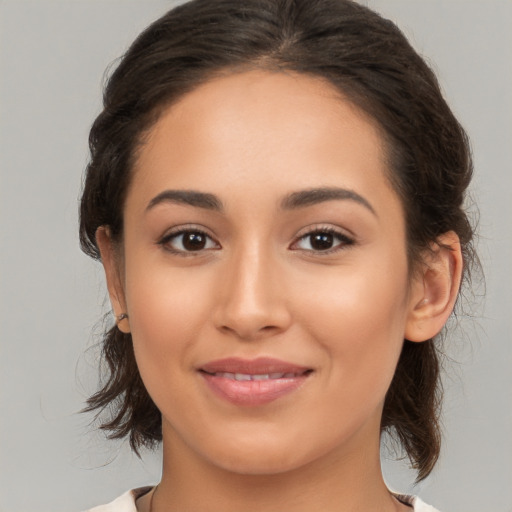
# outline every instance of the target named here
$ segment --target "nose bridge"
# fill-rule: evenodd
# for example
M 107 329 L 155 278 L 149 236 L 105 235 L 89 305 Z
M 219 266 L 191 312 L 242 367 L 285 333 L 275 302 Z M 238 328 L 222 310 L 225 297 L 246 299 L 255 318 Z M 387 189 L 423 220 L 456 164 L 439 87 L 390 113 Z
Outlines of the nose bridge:
M 222 290 L 221 297 L 217 307 L 218 311 L 217 320 L 218 327 L 235 333 L 241 338 L 248 339 L 258 337 L 265 333 L 275 332 L 284 329 L 290 320 L 282 292 L 282 286 L 277 258 L 266 244 L 254 240 L 233 250 L 231 255 L 226 261 L 221 284 Z

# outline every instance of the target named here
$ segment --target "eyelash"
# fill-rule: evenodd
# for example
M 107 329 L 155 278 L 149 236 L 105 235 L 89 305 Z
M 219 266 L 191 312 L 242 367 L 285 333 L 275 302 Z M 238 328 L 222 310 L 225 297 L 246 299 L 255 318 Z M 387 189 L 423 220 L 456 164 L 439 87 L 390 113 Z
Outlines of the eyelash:
M 310 252 L 320 256 L 333 254 L 343 250 L 350 246 L 355 244 L 355 239 L 348 236 L 339 230 L 329 226 L 315 226 L 299 236 L 297 240 L 292 245 L 297 245 L 299 242 L 311 237 L 316 234 L 331 235 L 336 239 L 338 239 L 339 243 L 330 248 L 323 250 L 304 249 L 304 251 Z
M 317 226 L 300 235 L 289 247 L 292 248 L 302 241 L 316 234 L 331 235 L 340 242 L 333 247 L 324 250 L 302 249 L 303 251 L 321 256 L 335 253 L 345 249 L 349 246 L 355 244 L 355 240 L 338 230 L 331 227 L 321 226 Z M 157 243 L 167 251 L 179 256 L 188 257 L 201 253 L 206 250 L 214 249 L 210 247 L 200 249 L 196 251 L 191 250 L 175 249 L 169 243 L 173 240 L 188 233 L 193 234 L 200 235 L 212 241 L 220 248 L 220 244 L 203 229 L 193 226 L 181 227 L 164 235 Z
M 188 233 L 193 234 L 200 235 L 220 246 L 216 240 L 204 230 L 195 226 L 183 226 L 165 234 L 157 243 L 167 251 L 178 256 L 187 257 L 193 256 L 202 252 L 205 250 L 210 250 L 213 248 L 205 248 L 195 251 L 189 251 L 173 248 L 169 243 L 173 240 Z

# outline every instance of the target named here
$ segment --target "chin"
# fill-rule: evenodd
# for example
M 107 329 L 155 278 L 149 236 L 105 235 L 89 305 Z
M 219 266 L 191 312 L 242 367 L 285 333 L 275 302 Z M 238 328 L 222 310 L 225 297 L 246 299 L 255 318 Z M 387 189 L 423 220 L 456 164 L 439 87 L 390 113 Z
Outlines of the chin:
M 306 444 L 292 441 L 292 435 L 287 440 L 281 437 L 265 438 L 260 435 L 248 439 L 234 436 L 229 440 L 224 439 L 223 442 L 215 443 L 215 447 L 209 446 L 203 453 L 209 452 L 207 456 L 212 464 L 227 471 L 243 475 L 269 475 L 290 472 L 309 464 L 329 450 L 326 446 L 310 446 L 308 451 L 297 448 Z
M 251 456 L 240 453 L 232 457 L 225 456 L 221 461 L 219 457 L 213 459 L 214 463 L 226 471 L 242 475 L 262 476 L 267 475 L 272 475 L 286 473 L 295 470 L 304 465 L 305 462 L 295 457 L 291 458 L 288 454 L 284 456 L 280 454 L 268 454 L 268 457 L 261 453 L 257 456 Z

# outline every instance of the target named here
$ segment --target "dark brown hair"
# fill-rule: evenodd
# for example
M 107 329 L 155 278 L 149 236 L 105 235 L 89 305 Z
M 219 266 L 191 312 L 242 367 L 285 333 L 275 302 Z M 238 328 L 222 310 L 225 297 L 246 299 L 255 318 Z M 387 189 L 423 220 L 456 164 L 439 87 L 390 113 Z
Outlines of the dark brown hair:
M 423 251 L 442 234 L 452 230 L 460 237 L 466 272 L 473 258 L 471 241 L 473 232 L 463 207 L 464 195 L 472 174 L 471 158 L 466 135 L 444 100 L 434 74 L 395 25 L 367 8 L 349 0 L 194 0 L 175 8 L 152 24 L 136 39 L 110 77 L 104 92 L 104 109 L 94 122 L 90 134 L 91 159 L 87 168 L 80 212 L 80 239 L 83 250 L 95 259 L 100 257 L 95 237 L 98 226 L 109 226 L 115 241 L 121 241 L 123 231 L 123 206 L 138 145 L 163 110 L 189 91 L 220 73 L 256 68 L 271 70 L 287 70 L 323 78 L 379 124 L 386 140 L 392 182 L 404 205 L 410 266 L 417 264 Z M 440 443 L 439 415 L 440 389 L 439 339 L 418 343 L 405 342 L 392 384 L 387 394 L 381 428 L 394 434 L 405 450 L 420 480 L 430 473 L 439 455 Z M 161 440 L 161 415 L 146 391 L 137 369 L 130 337 L 113 326 L 103 336 L 103 357 L 107 366 L 106 378 L 100 390 L 89 399 L 87 410 L 107 410 L 111 413 L 100 425 L 113 438 L 128 437 L 135 452 L 143 445 L 150 446 Z

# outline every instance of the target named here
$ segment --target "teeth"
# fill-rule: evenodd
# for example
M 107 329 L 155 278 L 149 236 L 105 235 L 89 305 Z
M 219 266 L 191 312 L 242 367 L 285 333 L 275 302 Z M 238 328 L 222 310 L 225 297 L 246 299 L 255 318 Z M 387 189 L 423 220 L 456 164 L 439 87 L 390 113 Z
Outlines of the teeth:
M 284 373 L 256 374 L 230 373 L 228 372 L 219 372 L 214 375 L 238 381 L 257 381 L 273 379 L 290 378 L 296 377 L 296 374 L 292 373 Z
M 222 372 L 221 372 L 216 374 L 217 376 L 222 377 L 228 378 L 233 380 L 235 379 L 235 375 L 234 373 Z

